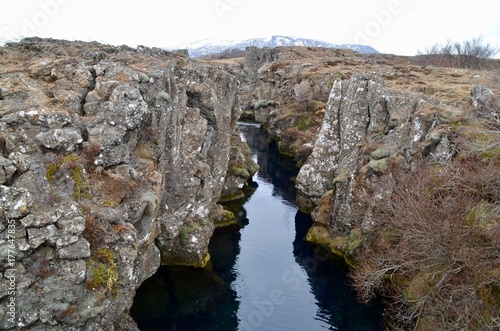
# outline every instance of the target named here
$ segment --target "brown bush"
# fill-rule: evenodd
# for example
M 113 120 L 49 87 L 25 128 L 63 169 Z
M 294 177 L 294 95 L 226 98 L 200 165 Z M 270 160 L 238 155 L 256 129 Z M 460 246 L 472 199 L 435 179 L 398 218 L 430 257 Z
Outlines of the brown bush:
M 285 130 L 282 136 L 281 144 L 287 146 L 296 163 L 300 166 L 304 164 L 309 156 L 312 152 L 314 139 L 315 135 L 314 128 L 308 128 L 308 130 L 302 130 L 296 127 L 290 127 Z
M 101 151 L 101 149 L 100 145 L 96 144 L 88 144 L 83 148 L 81 153 L 80 156 L 83 162 L 90 173 L 94 173 L 97 166 L 96 166 L 95 162 L 99 155 Z
M 151 124 L 149 124 L 140 131 L 140 138 L 145 142 L 152 143 L 156 145 L 158 145 L 159 141 L 159 130 Z
M 500 198 L 499 194 L 500 180 L 498 161 L 469 156 L 458 159 L 448 165 L 422 164 L 415 173 L 399 178 L 391 198 L 377 214 L 381 227 L 371 245 L 367 246 L 358 258 L 358 267 L 349 275 L 362 301 L 369 301 L 379 292 L 388 300 L 387 316 L 392 316 L 390 323 L 393 328 L 424 330 L 486 330 L 500 327 Z
M 278 62 L 273 62 L 268 69 L 269 73 L 273 74 L 278 70 L 286 67 L 289 66 L 290 62 L 284 61 L 286 62 L 280 61 L 276 61 Z
M 68 306 L 68 308 L 62 311 L 61 312 L 58 316 L 58 319 L 70 318 L 73 317 L 77 310 L 77 307 L 72 305 L 70 306 Z
M 95 251 L 102 247 L 105 243 L 106 231 L 103 227 L 100 222 L 90 215 L 85 216 L 85 228 L 83 232 L 83 237 L 88 241 L 90 245 L 91 251 Z
M 50 261 L 46 260 L 42 260 L 44 261 L 39 262 L 38 275 L 40 278 L 45 279 L 56 274 L 56 270 L 54 268 L 50 263 Z

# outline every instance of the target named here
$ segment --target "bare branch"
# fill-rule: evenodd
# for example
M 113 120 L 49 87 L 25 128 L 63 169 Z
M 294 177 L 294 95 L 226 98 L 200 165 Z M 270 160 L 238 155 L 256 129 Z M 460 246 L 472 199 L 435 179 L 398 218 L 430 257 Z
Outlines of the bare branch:
M 358 291 L 361 300 L 367 302 L 374 298 L 376 293 L 382 293 L 388 300 L 388 316 L 395 316 L 391 324 L 400 329 L 428 330 L 439 329 L 454 330 L 467 329 L 488 330 L 498 324 L 499 311 L 494 292 L 500 285 L 500 276 L 497 271 L 500 264 L 500 199 L 498 192 L 500 181 L 497 170 L 500 163 L 473 157 L 452 160 L 447 164 L 424 163 L 418 166 L 416 172 L 399 178 L 391 198 L 376 215 L 381 226 L 377 237 L 370 246 L 365 248 L 358 260 L 358 266 L 350 275 L 353 285 Z
M 489 43 L 484 43 L 482 35 L 462 42 L 453 42 L 449 40 L 444 44 L 441 45 L 437 43 L 426 48 L 422 51 L 418 51 L 417 54 L 422 57 L 426 57 L 430 64 L 449 66 L 460 68 L 477 69 L 482 69 L 483 60 L 493 58 L 498 53 L 499 49 L 490 45 Z

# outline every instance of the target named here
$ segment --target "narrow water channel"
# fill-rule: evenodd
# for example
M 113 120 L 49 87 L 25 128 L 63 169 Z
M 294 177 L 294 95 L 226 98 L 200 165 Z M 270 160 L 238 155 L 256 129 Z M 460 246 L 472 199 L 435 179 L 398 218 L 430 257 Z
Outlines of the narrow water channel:
M 303 239 L 311 223 L 310 217 L 300 212 L 295 205 L 295 191 L 293 180 L 298 171 L 290 158 L 278 154 L 274 145 L 269 145 L 265 131 L 255 124 L 241 123 L 240 128 L 243 137 L 252 150 L 260 169 L 253 179 L 254 190 L 250 190 L 243 205 L 231 206 L 240 218 L 240 227 L 217 230 L 210 243 L 212 265 L 205 270 L 175 267 L 163 267 L 138 289 L 131 314 L 142 330 L 220 330 L 224 331 L 281 330 L 313 331 L 318 330 L 381 330 L 381 307 L 377 305 L 369 307 L 357 303 L 354 292 L 347 286 L 346 271 L 340 264 L 336 263 L 321 249 L 309 246 Z

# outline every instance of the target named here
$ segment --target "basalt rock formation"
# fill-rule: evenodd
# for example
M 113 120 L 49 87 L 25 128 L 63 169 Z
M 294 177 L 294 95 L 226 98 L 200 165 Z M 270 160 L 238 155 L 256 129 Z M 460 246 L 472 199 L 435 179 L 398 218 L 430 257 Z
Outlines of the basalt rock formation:
M 209 258 L 208 243 L 215 226 L 211 219 L 224 212 L 218 202 L 223 194 L 235 196 L 257 168 L 239 140 L 237 121 L 240 115 L 236 77 L 212 66 L 190 60 L 185 52 L 168 52 L 158 49 L 142 47 L 135 49 L 88 43 L 31 38 L 0 48 L 0 267 L 3 276 L 0 291 L 0 329 L 68 330 L 135 329 L 135 324 L 128 315 L 135 291 L 142 282 L 156 271 L 161 264 L 203 266 Z M 13 308 L 5 309 L 11 301 Z
M 335 82 L 331 92 L 326 112 L 311 155 L 297 177 L 297 187 L 300 193 L 299 204 L 304 210 L 313 211 L 314 220 L 326 226 L 331 236 L 349 236 L 351 231 L 358 230 L 364 233 L 371 233 L 376 221 L 370 212 L 391 195 L 393 185 L 390 168 L 411 169 L 415 161 L 428 156 L 439 162 L 451 158 L 454 153 L 448 137 L 450 133 L 447 125 L 448 121 L 442 118 L 448 113 L 452 116 L 453 111 L 438 100 L 420 93 L 389 89 L 383 80 L 372 76 L 356 75 L 348 80 Z M 345 251 L 346 247 L 335 247 L 341 251 Z
M 496 271 L 499 262 L 500 206 L 500 150 L 498 146 L 500 135 L 500 101 L 490 89 L 482 85 L 473 86 L 467 99 L 469 107 L 457 108 L 421 93 L 388 88 L 377 76 L 355 75 L 348 80 L 336 81 L 331 92 L 325 115 L 311 154 L 297 176 L 298 202 L 301 208 L 310 212 L 315 223 L 308 231 L 306 240 L 326 247 L 354 267 L 351 277 L 361 299 L 367 302 L 373 298 L 376 292 L 383 293 L 387 300 L 386 318 L 398 329 L 431 330 L 440 329 L 493 329 L 498 327 L 498 291 L 499 275 Z

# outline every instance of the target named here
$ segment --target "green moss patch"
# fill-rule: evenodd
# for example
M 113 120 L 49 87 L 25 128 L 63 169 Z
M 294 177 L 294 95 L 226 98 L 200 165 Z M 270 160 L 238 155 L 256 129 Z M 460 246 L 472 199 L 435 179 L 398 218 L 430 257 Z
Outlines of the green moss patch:
M 210 212 L 209 219 L 216 227 L 217 228 L 225 227 L 237 224 L 237 221 L 233 212 L 226 210 L 220 205 L 216 205 L 212 211 Z
M 350 261 L 346 257 L 346 251 L 348 243 L 348 238 L 344 236 L 331 236 L 326 227 L 322 225 L 313 225 L 309 230 L 306 236 L 306 241 L 327 248 L 329 252 L 335 255 L 343 258 L 348 265 L 350 265 Z
M 87 270 L 88 276 L 86 283 L 87 288 L 96 291 L 103 291 L 103 293 L 109 292 L 116 295 L 118 286 L 119 276 L 115 262 L 115 253 L 111 249 L 101 248 L 93 253 L 91 258 L 87 262 Z
M 47 167 L 45 175 L 46 178 L 51 184 L 55 182 L 58 177 L 58 173 L 69 172 L 69 176 L 73 181 L 73 197 L 75 201 L 78 201 L 80 198 L 89 196 L 88 186 L 86 182 L 85 171 L 84 165 L 81 159 L 78 155 L 74 154 L 70 154 L 61 158 L 60 156 L 56 156 L 53 161 Z
M 52 163 L 48 165 L 45 176 L 46 178 L 49 182 L 50 183 L 54 182 L 56 173 L 57 173 L 60 167 L 60 164 L 56 164 Z
M 243 167 L 241 167 L 233 165 L 233 166 L 230 167 L 229 172 L 230 174 L 238 177 L 245 178 L 245 179 L 250 177 L 248 170 Z
M 181 229 L 179 233 L 179 238 L 182 244 L 187 244 L 189 241 L 190 237 L 195 231 L 199 229 L 199 228 L 198 224 L 194 223 Z

